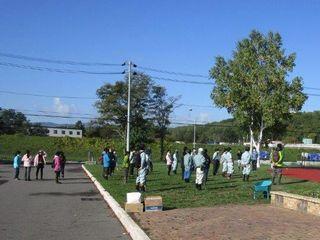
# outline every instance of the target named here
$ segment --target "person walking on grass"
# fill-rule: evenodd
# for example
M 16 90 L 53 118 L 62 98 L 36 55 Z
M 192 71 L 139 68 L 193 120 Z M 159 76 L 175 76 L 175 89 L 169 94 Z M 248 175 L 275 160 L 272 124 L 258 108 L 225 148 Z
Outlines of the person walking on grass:
M 46 163 L 46 158 L 47 156 L 45 152 L 41 150 L 36 154 L 36 155 L 34 159 L 34 165 L 36 168 L 36 180 L 38 180 L 38 177 L 40 171 L 40 179 L 43 180 L 43 170 Z
M 242 153 L 239 149 L 237 152 L 237 162 L 238 170 L 240 171 L 242 167 L 241 161 L 242 155 Z
M 273 165 L 272 174 L 272 183 L 275 184 L 275 181 L 278 176 L 278 184 L 281 184 L 282 175 L 283 161 L 284 156 L 283 153 L 283 148 L 282 144 L 278 144 L 275 150 L 274 152 L 273 150 L 271 157 L 271 161 Z
M 104 179 L 106 179 L 107 181 L 110 171 L 110 162 L 109 149 L 107 148 L 105 148 L 102 154 L 102 159 L 103 171 L 103 175 Z
M 184 160 L 184 181 L 186 182 L 190 182 L 190 178 L 191 170 L 192 161 L 191 150 L 187 149 L 185 149 Z
M 212 158 L 213 164 L 213 175 L 215 176 L 218 172 L 220 164 L 220 160 L 221 156 L 219 149 L 216 149 L 214 153 Z
M 175 150 L 174 154 L 173 155 L 172 170 L 174 174 L 177 174 L 178 162 L 178 157 L 179 159 L 178 154 L 178 150 Z
M 129 152 L 127 151 L 126 150 L 125 155 L 123 159 L 122 167 L 124 171 L 124 183 L 127 183 L 128 182 L 129 168 L 130 163 L 129 158 Z
M 233 161 L 231 153 L 231 148 L 229 147 L 227 147 L 221 157 L 221 161 L 223 165 L 222 174 L 229 179 L 231 179 L 234 170 L 233 167 Z
M 182 155 L 180 159 L 181 173 L 182 180 L 184 180 L 184 173 L 185 169 L 184 162 L 184 157 L 187 153 L 187 149 L 186 145 L 183 149 L 183 151 Z
M 30 174 L 31 176 L 31 168 L 33 160 L 33 157 L 31 155 L 29 150 L 27 150 L 25 155 L 22 158 L 23 165 L 25 170 L 25 181 L 31 181 Z
M 205 159 L 204 168 L 204 173 L 203 184 L 206 185 L 206 183 L 208 180 L 209 171 L 210 165 L 210 158 L 207 152 L 207 149 L 204 149 L 203 154 L 203 155 Z
M 221 156 L 220 161 L 222 165 L 222 176 L 225 177 L 227 176 L 227 171 L 228 169 L 227 164 L 227 160 L 226 162 L 227 157 L 226 156 L 228 152 L 226 147 L 223 151 L 223 152 Z
M 13 162 L 13 167 L 15 170 L 15 174 L 14 179 L 16 180 L 20 180 L 19 177 L 20 168 L 21 162 L 21 152 L 19 151 L 17 151 L 14 157 Z
M 167 173 L 170 177 L 170 175 L 172 167 L 172 163 L 173 161 L 170 150 L 168 150 L 166 156 Z
M 111 177 L 114 172 L 116 165 L 116 160 L 113 149 L 110 148 L 109 150 L 110 164 L 110 169 L 109 174 Z
M 144 147 L 141 147 L 140 154 L 140 160 L 141 158 L 140 167 L 138 173 L 138 175 L 136 179 L 136 190 L 140 192 L 145 192 L 146 190 L 147 172 L 148 163 L 147 162 L 147 158 L 146 154 L 144 150 Z
M 258 152 L 257 152 L 255 147 L 254 147 L 251 154 L 252 170 L 252 171 L 256 171 L 257 170 L 257 166 Z
M 130 163 L 129 168 L 130 176 L 133 176 L 134 172 L 135 164 L 134 159 L 135 161 L 135 154 L 136 154 L 135 150 L 133 150 L 130 152 L 129 159 Z
M 56 152 L 56 153 L 53 158 L 53 162 L 52 166 L 55 173 L 55 181 L 57 184 L 61 184 L 61 182 L 59 180 L 61 169 L 62 160 L 61 159 L 61 152 Z
M 147 149 L 145 152 L 146 156 L 147 168 L 147 175 L 151 172 L 153 171 L 153 165 L 151 157 L 151 149 Z
M 204 171 L 205 157 L 203 155 L 203 151 L 205 151 L 201 148 L 198 149 L 198 154 L 194 156 L 194 164 L 196 172 L 196 182 L 195 180 L 196 187 L 199 191 L 200 190 L 202 189 L 202 185 L 204 176 Z
M 250 147 L 245 147 L 245 151 L 241 156 L 241 165 L 243 170 L 242 171 L 243 177 L 243 181 L 249 181 L 249 177 L 251 169 L 251 160 Z

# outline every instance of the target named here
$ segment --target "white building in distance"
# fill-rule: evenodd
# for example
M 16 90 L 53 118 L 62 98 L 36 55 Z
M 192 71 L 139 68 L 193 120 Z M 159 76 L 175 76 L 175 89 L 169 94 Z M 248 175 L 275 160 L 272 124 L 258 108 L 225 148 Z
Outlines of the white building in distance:
M 60 128 L 58 128 L 48 127 L 48 136 L 53 137 L 67 137 L 82 138 L 82 130 L 78 129 Z

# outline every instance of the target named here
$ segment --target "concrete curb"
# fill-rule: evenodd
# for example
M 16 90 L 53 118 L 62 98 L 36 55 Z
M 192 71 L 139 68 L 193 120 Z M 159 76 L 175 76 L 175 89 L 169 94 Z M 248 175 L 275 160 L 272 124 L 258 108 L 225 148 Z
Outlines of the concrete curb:
M 108 204 L 120 221 L 133 240 L 150 240 L 150 239 L 146 234 L 133 220 L 124 210 L 119 204 L 102 186 L 92 174 L 88 171 L 84 165 L 82 165 L 83 170 L 84 170 L 87 175 L 95 185 L 104 199 Z

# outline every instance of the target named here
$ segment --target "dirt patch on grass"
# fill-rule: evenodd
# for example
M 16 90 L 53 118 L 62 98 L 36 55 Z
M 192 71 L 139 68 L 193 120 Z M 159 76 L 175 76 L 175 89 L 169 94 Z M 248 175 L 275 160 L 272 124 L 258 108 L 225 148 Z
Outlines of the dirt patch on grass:
M 134 217 L 142 228 L 146 230 L 151 239 L 247 239 L 288 239 L 292 240 L 299 239 L 317 239 L 319 217 L 314 216 L 294 211 L 278 208 L 268 205 L 228 205 L 226 206 L 220 206 L 209 208 L 196 208 L 178 209 L 159 212 L 145 212 L 141 214 L 134 214 Z

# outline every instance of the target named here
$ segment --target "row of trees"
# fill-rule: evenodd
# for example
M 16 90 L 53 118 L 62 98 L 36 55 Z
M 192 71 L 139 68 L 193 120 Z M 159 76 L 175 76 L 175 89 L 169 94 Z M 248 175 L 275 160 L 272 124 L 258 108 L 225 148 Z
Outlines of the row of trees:
M 36 123 L 31 123 L 31 122 L 27 120 L 26 116 L 22 113 L 20 112 L 16 112 L 15 110 L 11 109 L 4 109 L 0 108 L 0 134 L 15 134 L 19 133 L 29 135 L 45 136 L 47 133 L 47 129 L 42 127 L 40 124 Z

